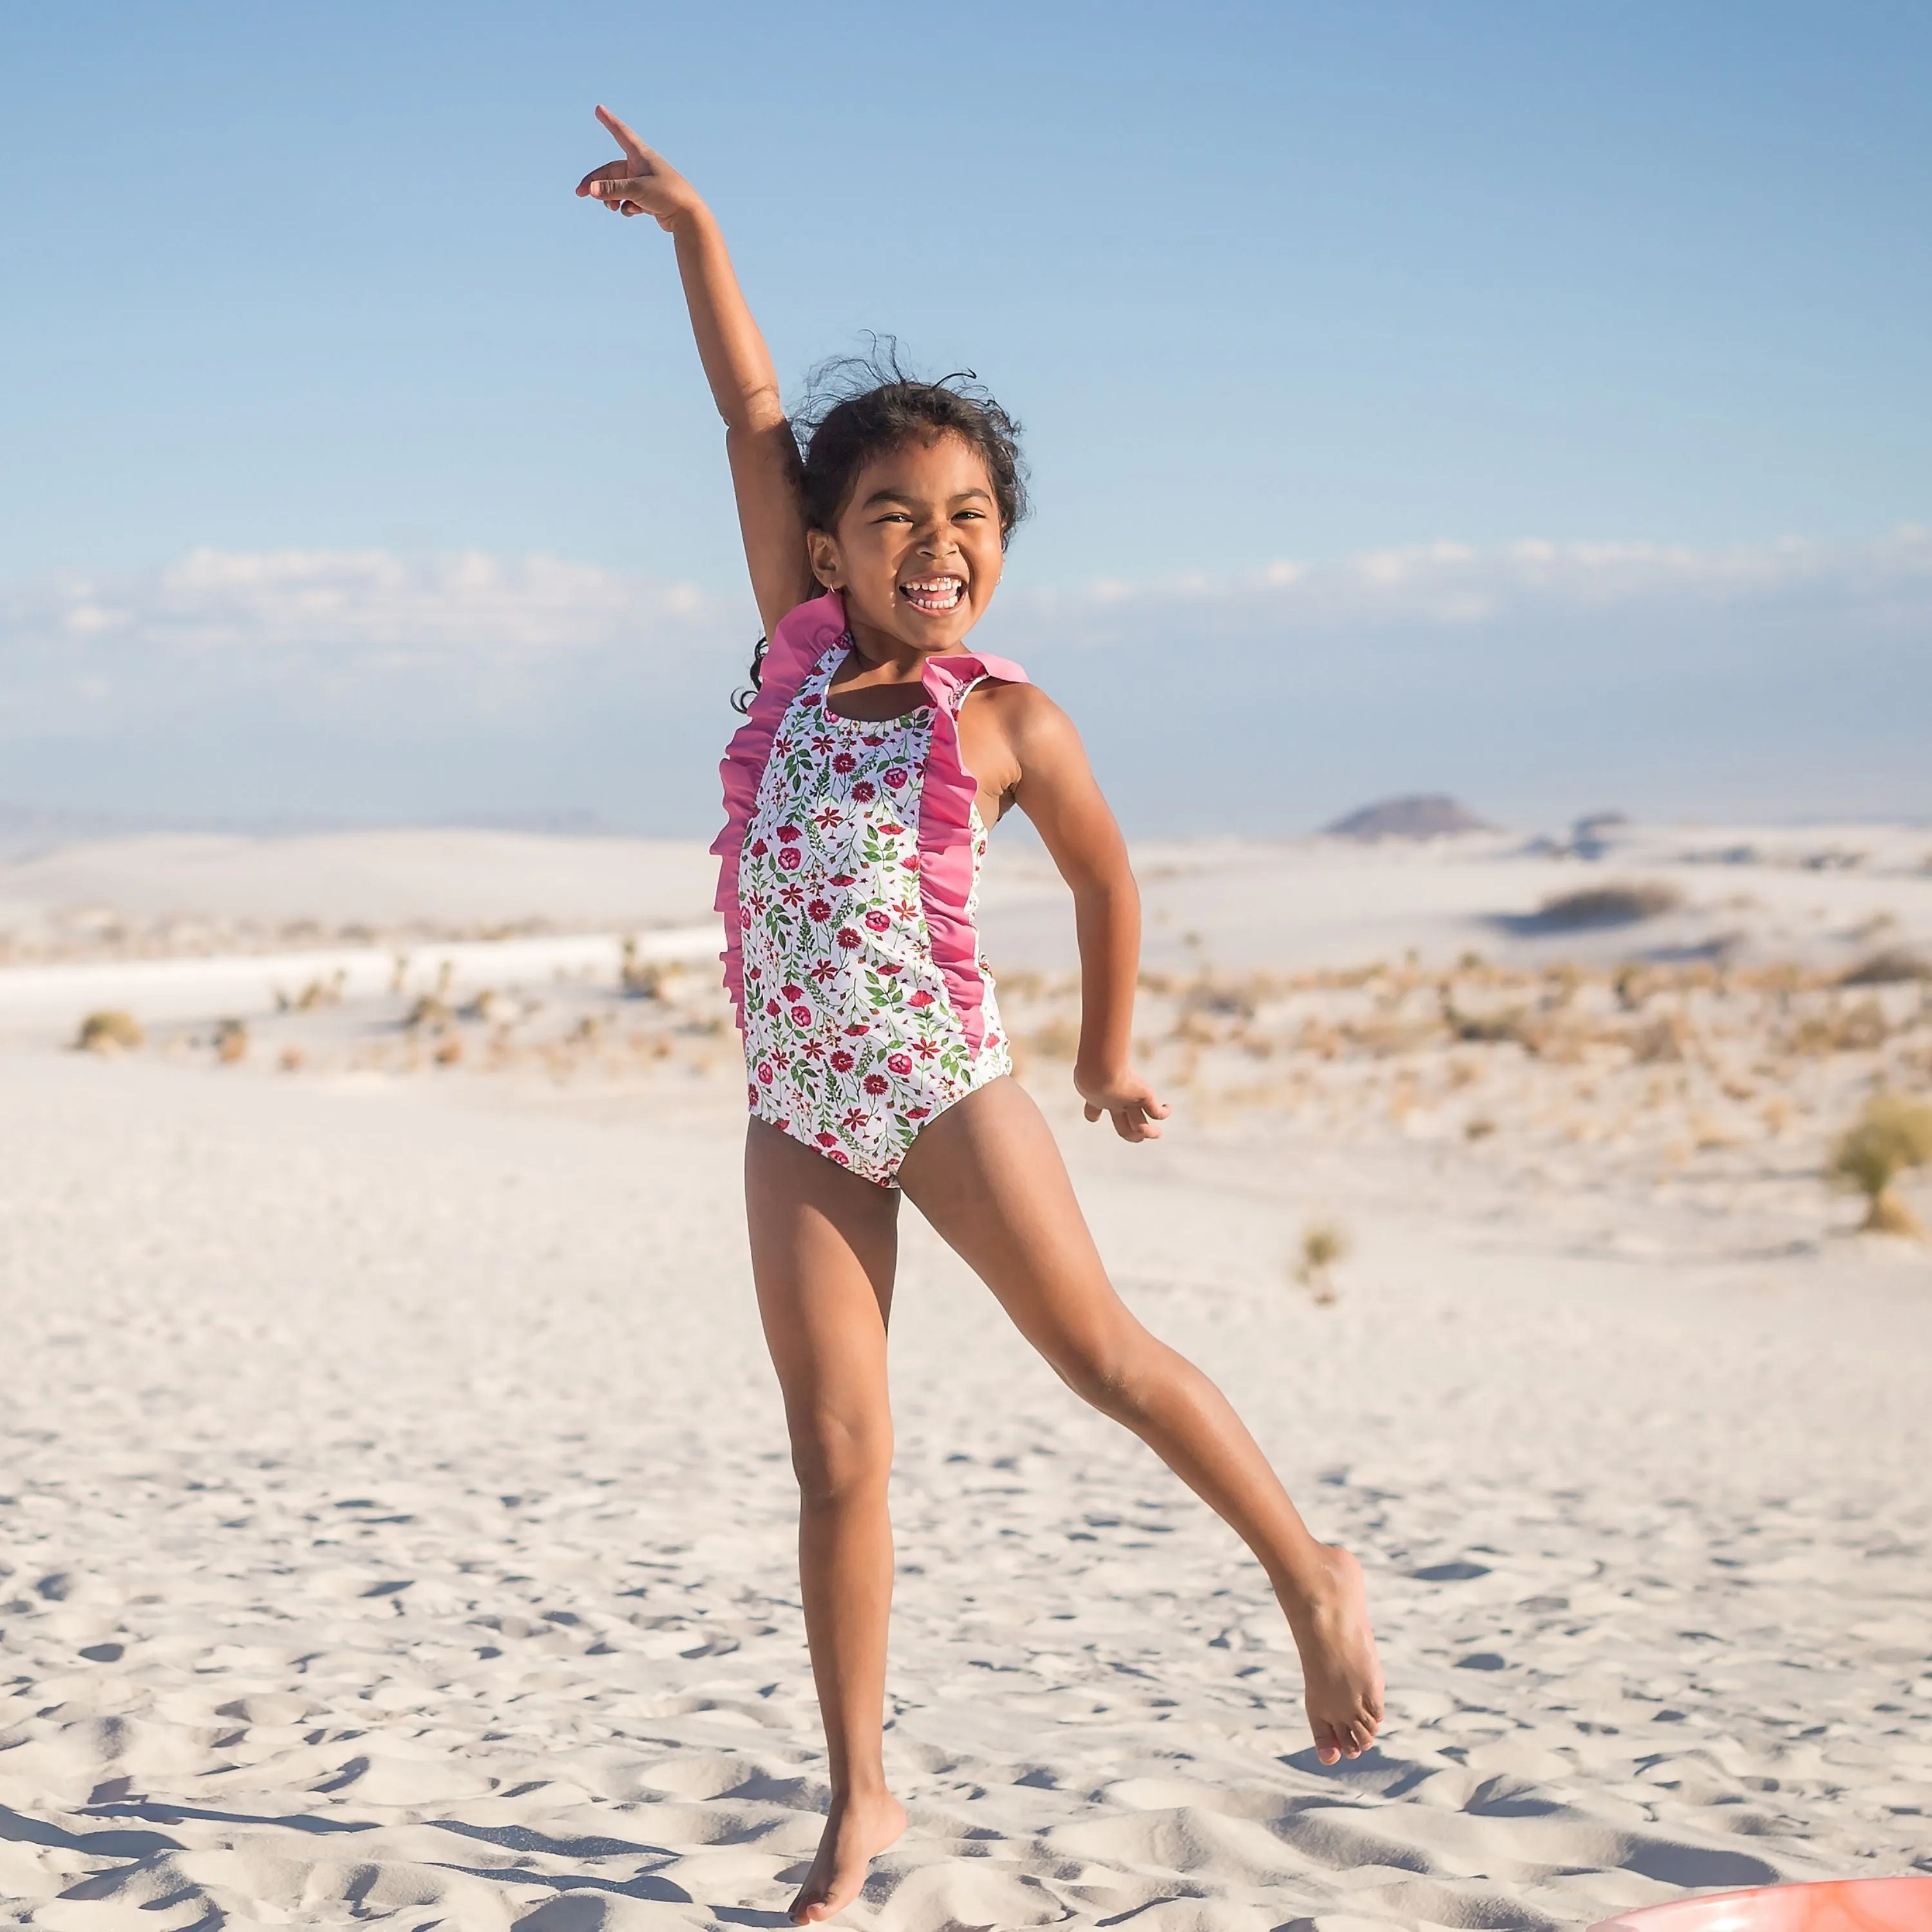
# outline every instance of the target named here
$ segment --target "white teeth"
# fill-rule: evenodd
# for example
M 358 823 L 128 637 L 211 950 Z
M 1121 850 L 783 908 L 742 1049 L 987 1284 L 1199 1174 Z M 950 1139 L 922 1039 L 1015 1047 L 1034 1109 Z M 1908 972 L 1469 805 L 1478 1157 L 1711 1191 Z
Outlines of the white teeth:
M 932 580 L 910 581 L 901 585 L 902 593 L 908 599 L 938 608 L 950 608 L 957 604 L 964 592 L 963 580 L 950 577 Z

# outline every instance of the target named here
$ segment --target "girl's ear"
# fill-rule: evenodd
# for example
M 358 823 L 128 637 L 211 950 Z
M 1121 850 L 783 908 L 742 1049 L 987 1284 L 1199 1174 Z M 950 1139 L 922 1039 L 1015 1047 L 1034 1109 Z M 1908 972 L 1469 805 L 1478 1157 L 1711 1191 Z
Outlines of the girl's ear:
M 842 588 L 842 574 L 836 541 L 826 532 L 811 530 L 806 532 L 808 562 L 812 573 L 825 591 Z

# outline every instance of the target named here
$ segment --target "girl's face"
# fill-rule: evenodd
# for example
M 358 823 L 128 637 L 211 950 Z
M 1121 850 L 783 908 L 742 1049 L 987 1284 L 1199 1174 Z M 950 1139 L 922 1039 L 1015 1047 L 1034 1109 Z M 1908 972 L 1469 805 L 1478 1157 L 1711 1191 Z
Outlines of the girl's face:
M 821 584 L 843 591 L 852 628 L 926 656 L 953 650 L 986 609 L 1000 580 L 1003 561 L 998 506 L 985 460 L 968 440 L 952 432 L 942 432 L 875 457 L 862 468 L 834 532 L 808 532 L 812 566 Z

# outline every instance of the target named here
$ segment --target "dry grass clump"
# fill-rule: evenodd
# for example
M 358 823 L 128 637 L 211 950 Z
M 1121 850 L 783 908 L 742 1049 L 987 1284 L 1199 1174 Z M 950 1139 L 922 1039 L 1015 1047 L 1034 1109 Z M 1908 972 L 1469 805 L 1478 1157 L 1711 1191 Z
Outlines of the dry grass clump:
M 1299 1254 L 1293 1270 L 1294 1280 L 1308 1289 L 1317 1306 L 1332 1305 L 1337 1298 L 1333 1281 L 1333 1270 L 1348 1253 L 1351 1244 L 1346 1231 L 1336 1223 L 1323 1222 L 1310 1224 L 1303 1232 Z
M 1900 947 L 1888 947 L 1878 951 L 1841 976 L 1839 984 L 1847 986 L 1877 986 L 1932 980 L 1932 962 Z
M 1077 1056 L 1080 1040 L 1080 1028 L 1077 1021 L 1063 1014 L 1054 1014 L 1024 1036 L 1024 1045 L 1030 1051 L 1047 1058 L 1070 1062 Z
M 346 973 L 340 969 L 326 980 L 318 978 L 308 982 L 298 994 L 291 997 L 278 986 L 274 991 L 278 1010 L 309 1011 L 320 1006 L 340 1004 L 346 980 Z
M 1864 1230 L 1923 1238 L 1925 1232 L 1916 1216 L 1891 1190 L 1899 1173 L 1932 1162 L 1932 1106 L 1909 1101 L 1901 1096 L 1882 1093 L 1871 1096 L 1859 1121 L 1842 1136 L 1832 1151 L 1829 1171 L 1840 1184 L 1864 1194 L 1868 1204 Z
M 76 1049 L 104 1055 L 139 1049 L 145 1043 L 145 1030 L 131 1015 L 119 1010 L 103 1010 L 88 1013 L 82 1022 L 74 1043 Z
M 1574 931 L 1636 923 L 1681 907 L 1684 896 L 1676 886 L 1662 881 L 1616 882 L 1583 889 L 1546 900 L 1535 916 L 1535 924 L 1546 931 Z
M 1809 1056 L 1822 1056 L 1842 1052 L 1870 1051 L 1884 1045 L 1891 1032 L 1882 1010 L 1876 998 L 1868 998 L 1848 1009 L 1834 1006 L 1828 1013 L 1805 1016 L 1792 1030 L 1788 1042 L 1789 1050 Z
M 244 1021 L 231 1018 L 218 1022 L 214 1042 L 215 1057 L 219 1064 L 236 1064 L 246 1057 L 250 1044 L 248 1031 Z

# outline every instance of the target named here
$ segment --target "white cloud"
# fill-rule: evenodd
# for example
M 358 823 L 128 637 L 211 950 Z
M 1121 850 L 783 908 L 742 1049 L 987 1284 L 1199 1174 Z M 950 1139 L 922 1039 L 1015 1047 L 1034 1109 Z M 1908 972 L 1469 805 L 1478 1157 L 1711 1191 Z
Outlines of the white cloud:
M 1040 592 L 1025 601 L 1030 616 L 1072 622 L 1095 640 L 1132 608 L 1215 620 L 1252 620 L 1281 634 L 1311 630 L 1372 630 L 1393 625 L 1469 626 L 1508 619 L 1648 608 L 1681 613 L 1825 605 L 1844 611 L 1889 612 L 1923 621 L 1932 616 L 1932 530 L 1908 526 L 1878 539 L 1841 544 L 1796 538 L 1717 550 L 1642 543 L 1520 542 L 1486 550 L 1445 542 L 1364 554 L 1324 566 L 1282 560 L 1250 574 L 1210 580 L 1195 575 L 1131 586 L 1108 580 L 1076 592 Z
M 986 626 L 987 645 L 1026 662 L 1072 712 L 1136 827 L 1313 823 L 1378 791 L 1452 788 L 1489 812 L 1550 796 L 1696 810 L 1928 808 L 1924 746 L 1932 739 L 1932 532 L 1911 527 L 1861 543 L 1792 540 L 1722 550 L 1631 543 L 1430 544 L 1317 564 L 1284 560 L 1244 574 L 1007 592 Z M 700 830 L 714 809 L 716 764 L 757 623 L 748 599 L 545 556 L 203 550 L 148 572 L 0 584 L 0 799 L 191 809 L 411 811 L 587 804 L 632 821 Z

